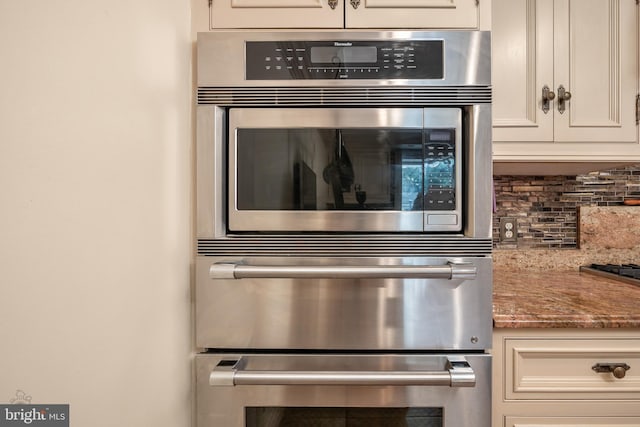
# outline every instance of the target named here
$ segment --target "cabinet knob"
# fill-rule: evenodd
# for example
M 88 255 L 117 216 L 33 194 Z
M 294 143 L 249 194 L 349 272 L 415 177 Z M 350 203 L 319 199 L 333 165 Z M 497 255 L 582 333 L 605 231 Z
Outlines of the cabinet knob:
M 625 377 L 628 367 L 627 367 L 618 366 L 614 368 L 612 372 L 613 376 L 620 379 Z
M 549 86 L 548 85 L 544 85 L 542 89 L 542 109 L 545 114 L 549 112 L 550 106 L 550 101 L 554 100 L 556 96 L 554 92 L 550 90 Z
M 338 4 L 338 0 L 328 0 L 328 4 L 332 10 L 336 8 Z
M 358 8 L 360 4 L 360 0 L 350 0 L 350 3 L 354 9 L 356 9 Z
M 605 373 L 609 372 L 616 378 L 621 379 L 625 377 L 626 371 L 630 369 L 629 365 L 625 363 L 597 363 L 591 367 L 596 372 L 601 373 Z
M 572 94 L 568 91 L 565 89 L 563 85 L 560 85 L 557 90 L 558 98 L 558 110 L 561 114 L 564 113 L 565 109 L 566 109 L 565 102 L 570 100 L 572 98 Z

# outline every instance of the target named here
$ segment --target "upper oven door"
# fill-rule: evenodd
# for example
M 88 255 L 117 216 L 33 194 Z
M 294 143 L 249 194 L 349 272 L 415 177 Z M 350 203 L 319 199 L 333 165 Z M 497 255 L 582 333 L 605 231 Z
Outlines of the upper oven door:
M 228 229 L 234 232 L 428 232 L 434 231 L 459 232 L 462 227 L 462 110 L 458 108 L 230 108 L 229 113 L 228 144 Z

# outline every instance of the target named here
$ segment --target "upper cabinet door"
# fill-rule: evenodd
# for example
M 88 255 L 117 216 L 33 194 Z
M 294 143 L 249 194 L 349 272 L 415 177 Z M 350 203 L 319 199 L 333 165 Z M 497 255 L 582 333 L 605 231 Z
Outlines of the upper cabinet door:
M 636 110 L 640 73 L 638 66 L 638 15 L 640 7 L 634 0 L 494 0 L 492 41 L 493 105 L 493 159 L 498 162 L 633 162 L 640 161 L 640 149 Z
M 436 29 L 453 28 L 467 28 L 472 29 L 479 28 L 479 2 L 475 0 L 350 0 L 345 6 L 345 20 L 347 28 L 432 28 Z
M 634 142 L 637 138 L 634 107 L 638 86 L 637 59 L 638 45 L 636 23 L 638 6 L 631 0 L 555 0 L 555 91 L 558 98 L 556 102 L 556 141 L 603 141 Z M 566 99 L 563 113 L 561 96 L 564 89 Z
M 343 28 L 344 24 L 344 0 L 213 0 L 210 8 L 212 29 L 239 28 Z
M 492 35 L 492 44 L 493 118 L 493 141 L 553 141 L 554 102 L 550 100 L 543 105 L 543 96 L 552 97 L 549 92 L 554 92 L 553 69 L 553 0 L 493 0 Z

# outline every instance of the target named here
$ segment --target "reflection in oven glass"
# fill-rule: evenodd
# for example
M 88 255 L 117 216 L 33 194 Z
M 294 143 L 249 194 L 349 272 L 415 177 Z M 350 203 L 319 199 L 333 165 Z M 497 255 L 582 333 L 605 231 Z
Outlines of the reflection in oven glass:
M 442 427 L 443 409 L 439 408 L 330 408 L 288 407 L 247 407 L 246 412 L 246 427 Z
M 286 129 L 269 128 L 265 129 L 238 129 L 236 133 L 236 206 L 238 210 L 376 210 L 409 211 L 415 209 L 415 199 L 423 197 L 424 175 L 424 137 L 422 129 Z

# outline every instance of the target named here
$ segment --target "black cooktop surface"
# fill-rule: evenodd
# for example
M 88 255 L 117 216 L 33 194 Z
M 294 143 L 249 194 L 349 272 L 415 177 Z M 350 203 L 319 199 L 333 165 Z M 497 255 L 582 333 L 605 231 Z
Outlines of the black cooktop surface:
M 587 266 L 580 267 L 580 271 L 599 275 L 619 280 L 626 282 L 640 285 L 640 265 L 636 264 L 594 264 Z

